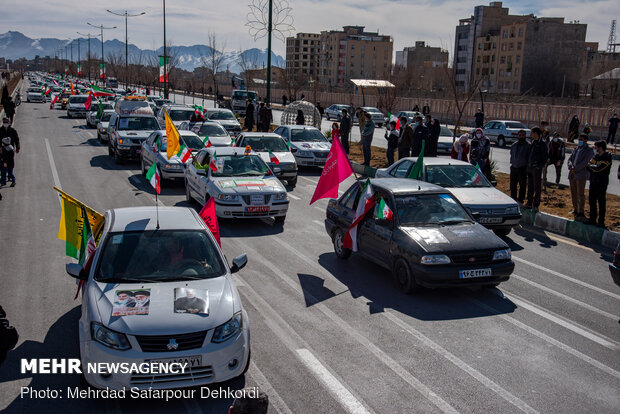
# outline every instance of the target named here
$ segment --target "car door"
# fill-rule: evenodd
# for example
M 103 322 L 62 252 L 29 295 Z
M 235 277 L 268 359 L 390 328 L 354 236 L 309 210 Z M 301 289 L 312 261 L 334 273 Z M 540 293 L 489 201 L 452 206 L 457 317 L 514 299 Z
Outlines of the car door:
M 195 157 L 194 161 L 189 164 L 186 169 L 186 185 L 189 190 L 191 195 L 198 199 L 199 197 L 201 200 L 204 194 L 200 194 L 200 182 L 199 180 L 200 176 L 197 171 L 196 165 L 202 165 L 204 161 L 206 154 L 206 148 L 198 152 Z
M 144 160 L 145 167 L 151 167 L 152 163 L 156 161 L 156 155 L 155 151 L 159 151 L 158 150 L 156 142 L 158 138 L 160 138 L 160 133 L 156 131 L 151 134 L 148 139 L 144 142 L 143 147 L 142 156 Z
M 114 113 L 109 120 L 108 131 L 109 140 L 108 141 L 110 146 L 113 146 L 113 143 L 116 139 L 116 131 L 117 127 L 118 115 L 117 113 Z
M 393 211 L 395 211 L 389 194 L 381 190 L 377 190 L 375 198 L 377 201 L 373 210 L 361 224 L 358 231 L 358 246 L 360 253 L 384 267 L 391 268 L 391 256 L 390 247 L 392 239 L 393 229 L 393 223 L 386 220 L 382 220 L 378 219 L 379 211 L 379 200 L 383 199 L 388 207 Z
M 496 137 L 496 131 L 493 129 L 496 123 L 497 122 L 489 122 L 483 127 L 483 131 L 486 136 L 490 139 L 492 138 L 490 137 Z

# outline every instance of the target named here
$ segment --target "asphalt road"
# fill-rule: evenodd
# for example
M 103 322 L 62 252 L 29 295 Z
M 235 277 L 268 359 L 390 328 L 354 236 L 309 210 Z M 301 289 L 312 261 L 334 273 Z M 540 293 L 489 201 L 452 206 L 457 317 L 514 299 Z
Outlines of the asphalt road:
M 612 282 L 607 267 L 610 251 L 521 227 L 507 237 L 517 263 L 514 276 L 496 290 L 430 290 L 413 296 L 399 294 L 392 285 L 390 273 L 355 255 L 347 261 L 337 260 L 323 226 L 327 200 L 308 205 L 321 171 L 303 170 L 296 188 L 290 192 L 291 204 L 284 228 L 262 220 L 222 221 L 222 248 L 229 259 L 246 251 L 250 264 L 234 277 L 251 320 L 252 364 L 246 377 L 222 385 L 236 389 L 257 384 L 269 395 L 272 413 L 425 413 L 438 412 L 617 413 L 620 406 L 620 290 Z M 10 413 L 37 412 L 226 412 L 231 399 L 137 400 L 76 400 L 20 397 L 20 387 L 59 389 L 79 385 L 78 375 L 21 375 L 19 370 L 20 358 L 78 358 L 77 324 L 80 314 L 80 300 L 73 300 L 76 282 L 65 273 L 64 242 L 56 239 L 60 213 L 59 199 L 51 186 L 56 185 L 100 211 L 115 207 L 154 205 L 154 192 L 135 164 L 116 165 L 82 120 L 66 119 L 64 111 L 48 109 L 48 104 L 21 104 L 15 124 L 22 138 L 22 149 L 16 160 L 17 187 L 0 189 L 4 197 L 0 204 L 0 249 L 2 253 L 0 302 L 20 334 L 20 342 L 0 369 L 0 409 Z M 165 206 L 186 206 L 183 185 L 165 185 L 160 200 Z

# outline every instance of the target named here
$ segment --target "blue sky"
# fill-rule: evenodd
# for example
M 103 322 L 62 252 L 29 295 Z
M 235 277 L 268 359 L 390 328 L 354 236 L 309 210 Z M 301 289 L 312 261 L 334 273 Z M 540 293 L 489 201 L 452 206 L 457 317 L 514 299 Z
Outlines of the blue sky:
M 394 36 L 394 50 L 413 45 L 416 40 L 424 40 L 428 44 L 452 50 L 455 27 L 459 19 L 471 15 L 475 6 L 489 2 L 462 0 L 442 0 L 434 2 L 415 0 L 289 0 L 297 33 L 339 29 L 344 25 L 364 25 L 369 30 Z M 84 3 L 73 0 L 20 0 L 11 2 L 5 1 L 2 7 L 2 30 L 17 30 L 32 38 L 45 37 L 70 38 L 78 37 L 75 31 L 96 33 L 96 30 L 86 25 L 86 21 L 96 24 L 117 25 L 118 29 L 105 32 L 105 39 L 116 38 L 124 40 L 124 19 L 107 13 L 106 9 L 122 12 L 130 4 L 129 12 L 148 12 L 143 16 L 130 19 L 129 41 L 142 48 L 158 48 L 163 42 L 161 29 L 162 21 L 161 1 L 145 0 L 108 0 Z M 249 0 L 167 0 L 167 36 L 174 44 L 191 45 L 207 42 L 208 31 L 217 32 L 220 41 L 226 40 L 226 51 L 255 47 L 266 48 L 266 40 L 253 41 L 245 25 Z M 577 20 L 588 25 L 587 40 L 598 42 L 601 49 L 606 48 L 611 19 L 618 17 L 618 0 L 589 1 L 585 0 L 549 0 L 542 2 L 528 0 L 524 1 L 503 1 L 504 7 L 509 7 L 511 15 L 533 13 L 539 16 L 564 17 L 566 21 Z M 273 45 L 275 52 L 284 56 L 285 44 L 276 40 Z

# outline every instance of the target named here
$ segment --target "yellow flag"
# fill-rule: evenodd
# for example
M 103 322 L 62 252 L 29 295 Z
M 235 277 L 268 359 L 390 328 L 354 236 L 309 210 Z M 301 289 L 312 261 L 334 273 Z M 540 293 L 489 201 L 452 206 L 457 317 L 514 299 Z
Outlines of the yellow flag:
M 74 86 L 72 81 L 70 81 L 71 95 L 74 95 Z
M 179 153 L 180 149 L 180 135 L 177 129 L 170 118 L 166 109 L 164 114 L 165 118 L 165 123 L 167 146 L 167 158 L 169 159 L 173 156 Z

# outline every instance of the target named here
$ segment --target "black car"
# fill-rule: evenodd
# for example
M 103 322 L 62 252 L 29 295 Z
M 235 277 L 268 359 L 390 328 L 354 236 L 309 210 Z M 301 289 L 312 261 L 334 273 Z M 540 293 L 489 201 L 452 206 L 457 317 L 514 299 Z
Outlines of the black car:
M 390 178 L 370 179 L 376 207 L 358 224 L 357 237 L 358 253 L 370 260 L 392 271 L 396 285 L 401 292 L 410 293 L 425 287 L 436 288 L 466 286 L 496 286 L 500 283 L 508 280 L 514 268 L 509 247 L 504 241 L 478 223 L 475 219 L 450 192 L 436 185 L 415 180 L 405 180 Z M 339 199 L 330 199 L 326 212 L 325 227 L 333 242 L 337 257 L 347 259 L 352 251 L 343 246 L 345 235 L 353 221 L 359 200 L 361 185 L 355 182 Z M 392 213 L 392 219 L 378 218 L 381 198 Z
M 609 264 L 609 268 L 613 279 L 616 285 L 620 286 L 620 244 L 619 242 L 614 252 L 614 258 L 613 263 Z

